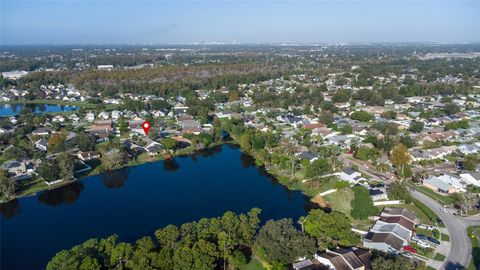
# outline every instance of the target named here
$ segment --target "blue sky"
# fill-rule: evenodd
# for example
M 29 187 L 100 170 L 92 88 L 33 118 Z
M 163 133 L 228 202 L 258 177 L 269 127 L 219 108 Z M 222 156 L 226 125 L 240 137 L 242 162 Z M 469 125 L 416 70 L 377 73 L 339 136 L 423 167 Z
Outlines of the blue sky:
M 358 1 L 276 1 L 272 0 L 258 1 L 181 1 L 101 0 L 97 1 L 73 0 L 40 0 L 34 1 L 12 0 L 0 0 L 0 44 L 158 44 L 187 43 L 207 41 L 254 43 L 366 42 L 480 42 L 480 0 L 464 1 L 460 0 L 400 1 L 388 0 Z

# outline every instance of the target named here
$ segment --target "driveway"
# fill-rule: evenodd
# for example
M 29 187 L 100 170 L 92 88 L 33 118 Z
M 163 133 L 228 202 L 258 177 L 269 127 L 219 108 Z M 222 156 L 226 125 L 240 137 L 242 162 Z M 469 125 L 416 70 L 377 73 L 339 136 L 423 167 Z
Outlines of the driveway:
M 480 220 L 476 217 L 468 218 L 457 217 L 450 213 L 445 213 L 440 210 L 441 205 L 426 195 L 417 191 L 411 191 L 412 196 L 426 205 L 441 218 L 448 231 L 450 239 L 450 248 L 440 269 L 452 270 L 455 269 L 466 269 L 470 262 L 472 249 L 470 240 L 467 235 L 466 231 L 467 227 L 480 224 Z

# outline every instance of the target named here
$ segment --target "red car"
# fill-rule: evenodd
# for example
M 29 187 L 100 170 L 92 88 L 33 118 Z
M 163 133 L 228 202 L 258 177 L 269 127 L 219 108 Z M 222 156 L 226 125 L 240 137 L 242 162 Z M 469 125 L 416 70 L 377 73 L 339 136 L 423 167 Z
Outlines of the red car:
M 412 253 L 417 253 L 417 250 L 411 246 L 408 245 L 403 247 L 404 251 L 406 251 Z

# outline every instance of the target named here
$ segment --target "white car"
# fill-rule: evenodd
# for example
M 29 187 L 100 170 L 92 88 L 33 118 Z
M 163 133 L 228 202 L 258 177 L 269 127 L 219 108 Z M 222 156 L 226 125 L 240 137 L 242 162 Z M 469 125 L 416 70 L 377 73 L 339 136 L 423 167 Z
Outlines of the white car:
M 448 209 L 441 207 L 440 210 L 445 213 L 448 213 L 449 212 Z
M 413 257 L 410 253 L 406 252 L 402 253 L 400 255 L 407 258 L 412 259 Z
M 431 247 L 430 244 L 429 245 L 426 241 L 420 240 L 417 242 L 417 245 L 423 248 L 429 248 Z

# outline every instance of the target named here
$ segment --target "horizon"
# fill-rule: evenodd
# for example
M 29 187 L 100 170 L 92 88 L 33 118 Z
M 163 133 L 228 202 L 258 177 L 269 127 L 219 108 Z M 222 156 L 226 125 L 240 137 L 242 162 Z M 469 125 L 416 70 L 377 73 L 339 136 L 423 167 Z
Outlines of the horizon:
M 298 44 L 343 44 L 414 43 L 455 44 L 480 42 L 480 32 L 475 11 L 480 10 L 480 1 L 389 1 L 297 1 L 249 1 L 245 2 L 231 1 L 131 1 L 48 1 L 19 1 L 3 0 L 1 4 L 0 44 L 4 46 L 25 45 L 213 45 L 218 45 Z

